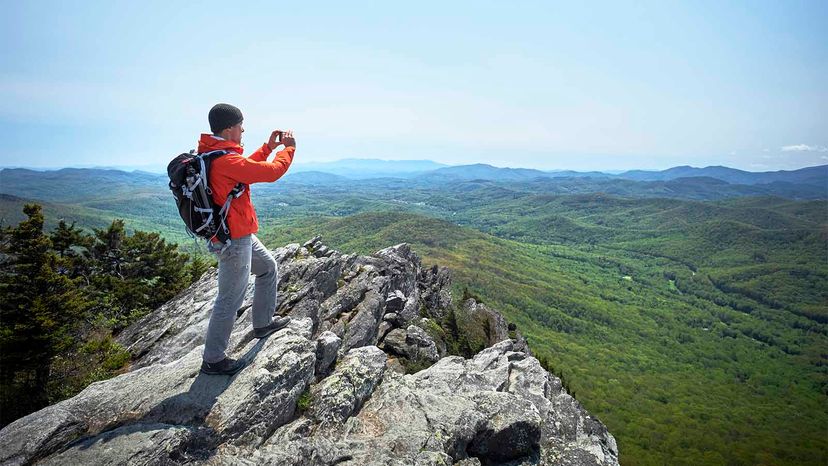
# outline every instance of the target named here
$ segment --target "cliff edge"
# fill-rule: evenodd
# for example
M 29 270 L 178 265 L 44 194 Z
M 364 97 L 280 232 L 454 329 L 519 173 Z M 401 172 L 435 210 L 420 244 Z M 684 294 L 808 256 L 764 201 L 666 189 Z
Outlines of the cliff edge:
M 418 256 L 404 243 L 365 256 L 346 255 L 325 246 L 318 237 L 302 245 L 291 244 L 273 251 L 280 273 L 278 314 L 294 317 L 290 325 L 261 341 L 253 338 L 248 311 L 252 300 L 253 276 L 236 322 L 228 351 L 233 358 L 245 358 L 249 364 L 235 376 L 209 376 L 199 373 L 205 331 L 217 289 L 216 270 L 211 270 L 180 295 L 122 332 L 117 340 L 134 355 L 130 371 L 106 381 L 94 383 L 74 397 L 17 420 L 0 431 L 0 464 L 106 464 L 157 465 L 199 464 L 218 465 L 618 465 L 617 442 L 602 423 L 590 415 L 532 355 L 520 333 L 496 311 L 470 298 L 458 304 L 452 303 L 450 271 L 440 267 L 423 268 Z

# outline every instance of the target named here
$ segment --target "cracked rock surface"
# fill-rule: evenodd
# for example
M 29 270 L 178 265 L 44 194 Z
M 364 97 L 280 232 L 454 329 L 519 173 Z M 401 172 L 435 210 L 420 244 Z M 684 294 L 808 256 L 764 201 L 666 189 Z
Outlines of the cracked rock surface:
M 177 297 L 123 331 L 116 339 L 134 355 L 128 373 L 92 384 L 76 396 L 19 419 L 0 430 L 0 464 L 120 464 L 143 465 L 211 464 L 334 465 L 618 465 L 618 450 L 612 434 L 563 389 L 561 381 L 543 369 L 530 352 L 525 340 L 498 312 L 470 298 L 456 307 L 451 301 L 449 270 L 436 266 L 423 269 L 419 257 L 404 243 L 365 256 L 345 255 L 323 244 L 318 236 L 302 245 L 291 244 L 273 251 L 280 274 L 277 314 L 293 316 L 291 324 L 262 340 L 253 338 L 248 309 L 252 303 L 253 276 L 233 329 L 228 355 L 248 361 L 247 366 L 235 376 L 207 376 L 199 373 L 205 331 L 217 290 L 216 273 L 213 269 Z M 447 354 L 447 334 L 439 327 L 449 315 L 477 323 L 484 349 L 470 358 Z

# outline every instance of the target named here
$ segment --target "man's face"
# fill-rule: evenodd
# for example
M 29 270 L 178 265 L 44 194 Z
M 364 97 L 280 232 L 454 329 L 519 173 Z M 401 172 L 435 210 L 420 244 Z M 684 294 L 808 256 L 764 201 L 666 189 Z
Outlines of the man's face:
M 241 144 L 242 134 L 244 131 L 243 126 L 243 122 L 241 122 L 229 128 L 228 127 L 229 135 L 228 139 L 232 141 Z

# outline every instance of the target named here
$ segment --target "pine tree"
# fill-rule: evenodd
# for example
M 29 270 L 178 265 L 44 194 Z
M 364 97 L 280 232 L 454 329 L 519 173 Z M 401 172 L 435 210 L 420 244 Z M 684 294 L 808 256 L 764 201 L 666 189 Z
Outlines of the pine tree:
M 126 235 L 124 221 L 116 218 L 106 230 L 94 229 L 95 240 L 91 250 L 92 256 L 97 262 L 101 273 L 120 276 L 121 274 L 121 266 L 124 260 L 121 246 Z
M 124 255 L 125 262 L 122 267 L 123 276 L 129 280 L 139 280 L 147 287 L 149 292 L 147 298 L 141 304 L 152 309 L 163 304 L 173 298 L 176 294 L 190 283 L 187 269 L 188 255 L 177 252 L 177 245 L 168 243 L 157 233 L 137 231 L 132 236 L 125 238 L 124 243 L 125 248 Z
M 168 243 L 157 233 L 137 232 L 128 236 L 123 220 L 116 220 L 105 230 L 95 230 L 92 236 L 63 221 L 48 235 L 43 232 L 44 220 L 40 205 L 25 205 L 24 211 L 28 218 L 17 226 L 0 229 L 0 380 L 0 427 L 24 415 L 75 394 L 91 382 L 113 376 L 130 358 L 129 352 L 113 341 L 114 334 L 174 296 L 204 272 L 209 264 L 202 260 L 189 261 L 189 255 L 178 252 L 177 245 Z
M 74 222 L 70 225 L 66 224 L 65 220 L 61 219 L 57 227 L 50 236 L 53 249 L 59 254 L 61 258 L 68 256 L 75 256 L 72 246 L 83 244 L 83 233 L 80 229 L 76 228 Z
M 75 330 L 89 304 L 69 277 L 57 272 L 59 258 L 50 250 L 51 241 L 43 232 L 44 220 L 40 205 L 28 204 L 23 208 L 28 219 L 4 232 L 3 252 L 6 256 L 0 275 L 0 290 L 4 298 L 0 302 L 0 382 L 2 386 L 0 424 L 4 425 L 21 415 L 46 406 L 49 402 L 47 388 L 52 357 L 74 345 Z
M 93 269 L 97 271 L 91 279 L 99 306 L 99 312 L 111 325 L 113 331 L 118 331 L 172 298 L 179 292 L 191 283 L 187 255 L 178 252 L 177 245 L 168 243 L 157 233 L 137 231 L 132 235 L 127 235 L 123 220 L 117 219 L 105 230 L 95 230 L 94 243 L 91 247 L 91 258 L 93 262 Z
M 189 282 L 195 282 L 199 280 L 210 267 L 210 263 L 199 255 L 195 255 L 191 257 L 189 265 Z

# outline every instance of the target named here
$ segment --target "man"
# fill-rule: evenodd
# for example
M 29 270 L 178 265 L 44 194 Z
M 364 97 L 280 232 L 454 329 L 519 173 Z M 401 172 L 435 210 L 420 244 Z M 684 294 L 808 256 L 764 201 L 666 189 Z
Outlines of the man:
M 263 338 L 288 324 L 290 317 L 273 317 L 276 305 L 278 277 L 277 263 L 269 252 L 255 236 L 259 228 L 256 213 L 250 199 L 249 184 L 275 181 L 287 171 L 293 159 L 296 144 L 291 132 L 273 131 L 268 141 L 247 158 L 242 156 L 243 117 L 241 111 L 232 105 L 220 103 L 211 108 L 208 117 L 212 134 L 201 134 L 198 146 L 199 153 L 217 150 L 225 150 L 231 152 L 215 159 L 212 163 L 208 181 L 212 191 L 213 201 L 222 206 L 230 191 L 239 183 L 246 185 L 240 197 L 233 199 L 226 219 L 230 230 L 230 245 L 225 245 L 215 240 L 208 242 L 208 248 L 218 256 L 218 292 L 207 330 L 201 372 L 208 374 L 234 374 L 244 367 L 245 361 L 228 358 L 225 353 L 237 312 L 242 305 L 250 273 L 256 275 L 252 309 L 252 320 L 255 338 Z M 267 158 L 275 148 L 284 143 L 285 148 L 277 153 L 272 162 L 268 162 Z

